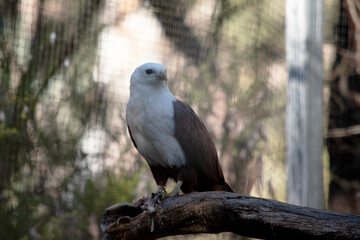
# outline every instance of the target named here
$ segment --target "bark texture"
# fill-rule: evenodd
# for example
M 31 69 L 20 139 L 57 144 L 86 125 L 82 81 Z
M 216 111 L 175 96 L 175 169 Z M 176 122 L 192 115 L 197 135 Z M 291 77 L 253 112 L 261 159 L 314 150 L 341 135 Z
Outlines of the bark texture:
M 106 239 L 155 239 L 167 236 L 185 234 L 230 232 L 249 237 L 268 239 L 360 239 L 360 216 L 342 214 L 293 205 L 272 200 L 252 197 L 226 192 L 197 192 L 163 200 L 155 206 L 154 211 L 144 211 L 144 198 L 135 203 L 117 204 L 106 209 L 100 226 L 106 234 Z

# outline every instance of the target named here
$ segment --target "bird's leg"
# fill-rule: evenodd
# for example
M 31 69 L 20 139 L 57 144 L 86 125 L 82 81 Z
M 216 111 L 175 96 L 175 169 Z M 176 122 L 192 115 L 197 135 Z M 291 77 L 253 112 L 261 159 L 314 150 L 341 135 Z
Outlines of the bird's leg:
M 146 200 L 141 202 L 140 207 L 144 210 L 150 211 L 151 212 L 155 212 L 156 209 L 155 208 L 156 204 L 160 203 L 160 201 L 162 198 L 164 190 L 164 185 L 158 185 L 158 189 L 157 189 L 156 193 L 152 193 L 152 194 L 151 198 L 147 198 Z
M 162 198 L 164 190 L 164 186 L 162 185 L 158 185 L 158 188 L 156 192 L 152 197 L 152 198 L 155 203 L 159 202 Z
M 162 199 L 170 197 L 173 197 L 179 195 L 181 186 L 183 182 L 180 180 L 178 180 L 173 190 L 171 191 L 173 192 L 168 193 L 164 193 L 163 197 L 162 198 Z

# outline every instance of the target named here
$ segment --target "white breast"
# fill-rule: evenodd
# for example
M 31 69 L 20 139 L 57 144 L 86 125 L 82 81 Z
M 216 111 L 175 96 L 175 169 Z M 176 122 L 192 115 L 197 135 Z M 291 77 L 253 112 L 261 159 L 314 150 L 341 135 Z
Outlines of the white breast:
M 126 119 L 139 152 L 148 162 L 150 165 L 159 166 L 164 166 L 179 167 L 185 164 L 185 156 L 178 142 L 174 137 L 175 128 L 173 103 L 176 99 L 167 87 L 162 88 L 144 89 L 132 89 L 131 94 L 127 108 Z

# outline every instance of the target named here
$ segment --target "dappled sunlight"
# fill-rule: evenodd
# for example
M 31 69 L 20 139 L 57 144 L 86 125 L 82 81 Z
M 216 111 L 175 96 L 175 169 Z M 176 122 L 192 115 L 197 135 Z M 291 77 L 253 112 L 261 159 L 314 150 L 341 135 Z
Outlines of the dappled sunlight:
M 146 62 L 155 62 L 166 66 L 168 88 L 177 98 L 190 105 L 204 123 L 214 141 L 226 182 L 236 193 L 286 201 L 287 176 L 285 132 L 286 116 L 286 91 L 288 75 L 285 47 L 285 0 L 257 1 L 240 0 L 234 1 L 200 0 L 193 1 L 117 0 L 107 1 L 29 0 L 25 1 L 6 1 L 8 5 L 0 4 L 0 232 L 0 239 L 100 239 L 104 236 L 98 225 L 105 207 L 121 202 L 129 202 L 144 197 L 150 197 L 157 187 L 149 167 L 133 145 L 126 125 L 126 108 L 130 95 L 130 78 L 135 68 Z M 325 5 L 325 30 L 326 40 L 323 45 L 324 71 L 324 110 L 329 105 L 331 94 L 330 84 L 334 76 L 332 70 L 337 50 L 331 31 L 337 20 L 332 14 L 337 8 L 333 0 Z M 168 238 L 173 239 L 236 239 L 227 233 L 214 236 L 204 235 Z M 331 165 L 329 160 L 324 168 L 326 185 L 335 177 L 329 173 Z M 173 189 L 175 183 L 168 181 L 167 190 Z M 328 125 L 326 111 L 324 129 Z M 12 221 L 7 221 L 8 216 L 12 216 Z

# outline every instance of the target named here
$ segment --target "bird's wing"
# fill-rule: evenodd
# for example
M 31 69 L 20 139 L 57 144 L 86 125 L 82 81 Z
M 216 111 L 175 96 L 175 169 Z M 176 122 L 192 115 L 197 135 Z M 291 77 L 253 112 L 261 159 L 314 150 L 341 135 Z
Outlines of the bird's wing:
M 132 141 L 135 147 L 136 149 L 137 147 L 137 145 L 134 139 L 133 138 L 129 125 L 127 125 L 129 134 Z
M 187 163 L 195 167 L 198 174 L 205 174 L 206 178 L 216 184 L 225 184 L 221 167 L 219 163 L 216 149 L 211 137 L 205 126 L 193 110 L 186 104 L 178 100 L 173 103 L 174 107 L 175 132 L 174 136 L 177 140 L 182 148 L 187 159 Z

